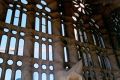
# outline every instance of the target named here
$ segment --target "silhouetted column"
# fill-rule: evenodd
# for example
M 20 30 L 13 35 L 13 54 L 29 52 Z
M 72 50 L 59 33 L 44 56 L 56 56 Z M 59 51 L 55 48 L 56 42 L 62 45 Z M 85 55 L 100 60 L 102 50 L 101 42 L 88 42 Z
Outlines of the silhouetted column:
M 32 63 L 32 59 L 34 54 L 34 32 L 33 34 L 32 29 L 34 29 L 35 23 L 35 17 L 34 4 L 31 4 L 32 1 L 31 0 L 29 4 L 29 0 L 28 2 L 27 7 L 27 22 L 26 26 L 27 24 L 26 28 L 29 30 L 26 31 L 25 38 L 24 54 L 24 56 L 27 57 L 23 59 L 23 64 L 22 69 L 23 67 L 22 72 L 22 80 L 32 80 L 33 79 L 32 75 L 33 77 L 33 71 L 32 73 L 33 65 L 30 63 Z
M 68 46 L 67 45 L 68 49 L 69 57 L 70 61 L 70 65 L 71 67 L 78 62 L 77 53 L 76 45 L 75 45 L 74 41 L 71 40 L 75 40 L 74 29 L 73 23 L 71 22 L 65 22 L 66 35 L 67 33 L 66 37 L 72 41 L 68 43 L 70 44 L 67 44 Z
M 61 26 L 61 22 L 59 17 L 55 19 L 53 19 L 52 23 L 53 21 L 53 34 L 56 35 L 58 35 L 54 37 L 54 43 L 53 47 L 54 53 L 54 63 L 55 61 L 54 67 L 56 75 L 55 73 L 55 78 L 56 80 L 59 75 L 56 74 L 60 71 L 63 71 L 64 69 L 63 65 L 64 65 L 63 57 L 64 58 L 63 56 L 64 52 L 64 46 L 63 42 L 62 42 L 60 37 L 58 37 L 62 34 L 60 32 Z
M 7 6 L 8 6 L 6 2 L 5 4 L 5 0 L 0 0 L 0 22 L 5 22 L 7 10 Z M 1 80 L 4 80 L 5 78 L 6 66 L 5 64 L 3 68 L 2 66 Z M 0 25 L 0 44 L 1 46 L 1 41 L 2 35 L 3 33 L 2 34 L 3 28 L 1 27 L 5 27 Z
M 4 0 L 0 0 L 0 22 L 5 22 L 7 10 L 7 5 L 8 7 L 7 2 L 6 4 Z M 2 32 L 3 28 L 2 30 L 0 26 L 0 37 L 2 34 Z M 1 43 L 1 36 L 0 38 L 0 45 Z

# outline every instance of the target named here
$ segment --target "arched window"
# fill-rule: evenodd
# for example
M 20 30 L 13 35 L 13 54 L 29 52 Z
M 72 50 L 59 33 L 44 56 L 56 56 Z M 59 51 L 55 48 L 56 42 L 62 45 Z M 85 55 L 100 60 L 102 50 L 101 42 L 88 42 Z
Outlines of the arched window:
M 22 39 L 20 39 L 19 42 L 18 50 L 18 54 L 19 56 L 23 56 L 24 43 L 24 40 Z
M 27 16 L 25 12 L 28 11 L 24 8 L 20 6 L 22 5 L 17 5 L 9 4 L 8 10 L 7 11 L 6 18 L 5 22 L 11 24 L 15 25 L 16 26 L 26 27 L 26 22 Z M 26 3 L 27 1 L 26 0 L 22 0 L 21 2 Z M 17 9 L 15 9 L 13 11 L 13 7 Z
M 34 44 L 34 58 L 39 58 L 39 44 L 40 43 L 36 42 Z
M 12 70 L 11 69 L 7 69 L 6 72 L 5 76 L 5 80 L 11 80 L 12 72 Z
M 49 61 L 53 61 L 53 52 L 52 45 L 49 45 Z
M 42 44 L 42 59 L 45 60 L 46 60 L 46 45 L 44 44 Z
M 107 57 L 100 55 L 98 55 L 99 65 L 100 63 L 101 68 L 107 69 L 111 69 L 111 65 L 109 59 Z
M 9 50 L 9 54 L 13 54 L 14 56 L 16 42 L 16 38 L 15 37 L 11 37 Z
M 33 75 L 33 80 L 38 80 L 39 79 L 39 75 L 38 72 L 34 72 Z
M 21 70 L 16 70 L 15 80 L 21 79 Z
M 4 35 L 2 37 L 0 48 L 0 52 L 1 52 L 5 53 L 7 42 L 7 37 L 8 36 Z
M 42 80 L 47 80 L 47 76 L 46 73 L 42 73 Z

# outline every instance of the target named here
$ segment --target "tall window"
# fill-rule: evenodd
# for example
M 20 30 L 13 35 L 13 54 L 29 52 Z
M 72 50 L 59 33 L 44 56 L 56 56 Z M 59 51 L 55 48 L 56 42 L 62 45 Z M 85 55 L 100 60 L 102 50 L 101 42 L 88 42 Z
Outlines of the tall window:
M 4 22 L 18 26 L 25 27 L 26 27 L 26 21 L 27 17 L 26 12 L 27 10 L 19 5 L 14 4 L 13 6 L 13 4 L 9 4 L 9 6 L 6 16 L 6 21 Z M 13 9 L 14 6 L 15 9 Z M 21 1 L 24 2 L 26 1 Z

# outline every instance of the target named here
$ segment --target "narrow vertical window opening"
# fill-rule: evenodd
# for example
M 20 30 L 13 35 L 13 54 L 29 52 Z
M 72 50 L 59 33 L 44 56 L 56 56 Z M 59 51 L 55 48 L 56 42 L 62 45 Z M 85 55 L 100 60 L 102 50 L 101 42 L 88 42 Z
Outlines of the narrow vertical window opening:
M 39 75 L 38 72 L 34 72 L 33 75 L 33 80 L 38 80 L 39 79 Z
M 1 52 L 5 53 L 7 42 L 7 37 L 8 36 L 4 35 L 2 37 L 0 48 L 0 52 Z
M 53 56 L 52 45 L 49 45 L 49 61 L 53 61 Z
M 51 21 L 48 21 L 48 34 L 52 34 L 52 28 Z
M 78 34 L 76 29 L 74 27 L 74 30 L 75 40 L 79 41 L 78 40 Z
M 18 70 L 16 71 L 15 80 L 20 80 L 21 78 L 21 70 Z
M 9 50 L 9 54 L 13 54 L 14 55 L 15 50 L 16 38 L 12 37 L 11 38 Z
M 10 9 L 8 9 L 5 22 L 8 23 L 12 22 L 11 21 L 12 14 L 12 10 Z
M 22 18 L 21 27 L 26 27 L 26 22 L 27 16 L 24 12 L 22 15 Z
M 18 54 L 19 56 L 23 56 L 24 43 L 24 40 L 22 39 L 20 39 L 19 42 L 18 50 Z
M 12 23 L 17 26 L 18 26 L 19 18 L 20 12 L 21 11 L 17 10 L 15 12 L 14 22 Z
M 68 56 L 67 49 L 68 48 L 64 47 L 64 58 L 65 62 L 68 62 Z
M 39 43 L 37 42 L 35 42 L 34 47 L 34 58 L 39 58 Z
M 5 80 L 11 80 L 12 72 L 12 70 L 11 69 L 7 69 L 6 72 L 5 76 Z
M 39 26 L 40 22 L 40 20 L 37 16 L 35 19 L 35 30 L 37 31 L 41 30 L 38 28 L 40 28 L 40 24 Z
M 44 44 L 42 44 L 42 59 L 45 60 L 46 60 L 46 45 Z

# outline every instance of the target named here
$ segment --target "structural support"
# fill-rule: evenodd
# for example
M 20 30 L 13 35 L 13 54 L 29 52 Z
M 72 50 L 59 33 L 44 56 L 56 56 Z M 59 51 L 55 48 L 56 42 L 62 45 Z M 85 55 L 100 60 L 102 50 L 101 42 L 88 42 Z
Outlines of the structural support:
M 56 35 L 57 35 L 54 39 L 54 46 L 53 44 L 54 52 L 54 57 L 55 65 L 54 63 L 55 74 L 56 72 L 55 76 L 55 80 L 57 80 L 57 77 L 60 76 L 56 74 L 60 71 L 63 71 L 64 70 L 64 66 L 63 68 L 64 64 L 63 58 L 65 57 L 63 57 L 64 51 L 64 46 L 63 42 L 62 42 L 60 37 L 59 36 L 61 35 L 60 30 L 61 26 L 60 21 L 61 23 L 60 18 L 55 18 L 57 19 L 53 19 L 52 23 L 53 21 L 53 34 Z M 57 36 L 58 36 L 58 37 L 57 38 Z
M 33 71 L 32 73 L 33 65 L 30 63 L 32 63 L 32 59 L 34 54 L 34 33 L 32 33 L 32 29 L 34 29 L 35 23 L 35 11 L 31 10 L 34 9 L 34 5 L 33 4 L 29 4 L 28 2 L 27 8 L 28 12 L 27 10 L 27 24 L 26 28 L 29 30 L 27 32 L 26 30 L 25 39 L 24 54 L 25 57 L 27 57 L 23 59 L 23 64 L 22 69 L 23 67 L 22 72 L 22 80 L 33 80 Z
M 70 67 L 71 67 L 78 62 L 77 51 L 76 47 L 77 47 L 73 41 L 72 43 L 72 40 L 75 40 L 74 29 L 73 23 L 71 22 L 65 22 L 65 28 L 67 33 L 65 34 L 67 34 L 67 38 L 71 40 L 71 42 L 70 42 L 67 44 L 68 46 L 67 45 L 68 49 L 69 56 L 70 62 Z

